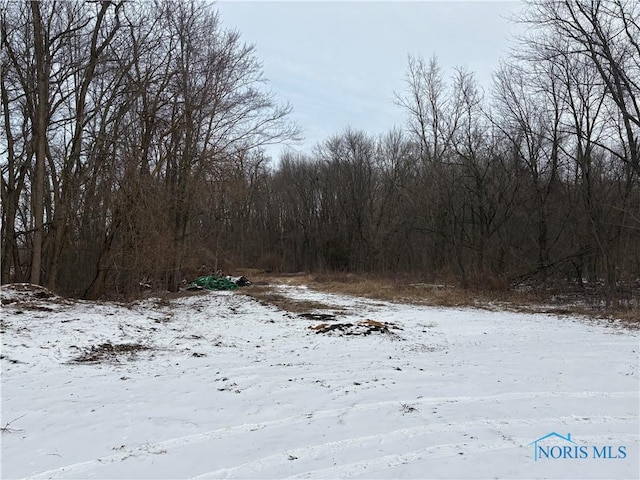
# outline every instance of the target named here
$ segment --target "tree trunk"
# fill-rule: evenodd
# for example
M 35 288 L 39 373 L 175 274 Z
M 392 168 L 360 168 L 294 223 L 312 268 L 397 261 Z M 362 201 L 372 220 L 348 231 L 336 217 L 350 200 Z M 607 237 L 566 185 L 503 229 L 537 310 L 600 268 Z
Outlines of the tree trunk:
M 49 70 L 48 66 L 49 60 L 40 11 L 39 1 L 32 1 L 30 4 L 33 16 L 34 44 L 36 60 L 37 84 L 37 107 L 33 127 L 33 139 L 35 155 L 35 163 L 32 187 L 32 212 L 34 224 L 32 257 L 30 282 L 34 284 L 41 284 L 41 276 L 44 221 L 44 190 L 47 131 Z
M 111 246 L 119 225 L 117 221 L 103 241 L 100 251 L 97 270 L 95 277 L 91 284 L 85 292 L 84 297 L 88 299 L 95 299 L 99 297 L 104 290 L 104 286 L 109 267 L 111 252 Z
M 7 155 L 7 170 L 8 178 L 6 182 L 2 179 L 2 257 L 0 265 L 1 269 L 0 280 L 2 284 L 9 283 L 12 279 L 12 271 L 15 271 L 14 259 L 15 245 L 15 221 L 20 194 L 24 186 L 24 177 L 26 173 L 26 165 L 22 165 L 17 179 L 16 176 L 15 167 L 15 156 L 14 141 L 10 126 L 9 103 L 8 96 L 3 76 L 0 86 L 3 110 L 4 112 L 4 124 L 6 133 Z

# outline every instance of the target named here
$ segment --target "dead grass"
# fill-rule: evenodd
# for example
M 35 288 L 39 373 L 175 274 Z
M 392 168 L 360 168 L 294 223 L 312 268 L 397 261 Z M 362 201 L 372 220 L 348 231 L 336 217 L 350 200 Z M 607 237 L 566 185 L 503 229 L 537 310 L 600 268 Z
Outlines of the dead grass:
M 135 358 L 136 354 L 141 351 L 150 350 L 150 347 L 139 344 L 111 344 L 110 341 L 102 344 L 86 348 L 82 354 L 72 360 L 75 363 L 94 363 L 109 362 L 113 361 L 118 362 L 120 357 L 125 357 L 130 360 Z
M 306 300 L 294 300 L 274 292 L 273 287 L 267 284 L 260 284 L 258 285 L 254 284 L 242 289 L 242 293 L 252 297 L 263 304 L 269 305 L 273 305 L 282 310 L 292 313 L 304 313 L 313 310 L 338 310 L 335 306 L 318 302 Z
M 283 283 L 294 285 L 306 285 L 314 289 L 330 293 L 344 294 L 392 302 L 445 306 L 475 306 L 475 302 L 468 292 L 452 285 L 423 283 L 406 276 L 383 277 L 363 275 L 338 273 L 334 274 L 301 274 L 290 276 L 274 275 L 267 277 L 261 275 L 261 281 L 268 284 Z
M 636 328 L 640 329 L 640 309 L 622 309 L 616 311 L 615 319 L 616 318 L 628 324 L 633 324 Z
M 270 303 L 286 310 L 298 313 L 312 309 L 326 309 L 332 307 L 314 302 L 300 302 L 289 300 L 275 293 L 267 286 L 275 284 L 305 285 L 317 290 L 329 293 L 344 294 L 398 303 L 407 303 L 430 306 L 453 307 L 467 307 L 493 309 L 503 309 L 527 313 L 546 313 L 558 315 L 579 315 L 613 321 L 622 321 L 629 328 L 640 329 L 640 308 L 629 302 L 607 307 L 587 294 L 562 295 L 560 291 L 553 289 L 532 288 L 528 290 L 518 290 L 493 282 L 478 282 L 483 288 L 463 288 L 449 280 L 448 282 L 425 282 L 415 276 L 403 275 L 380 276 L 349 273 L 334 273 L 281 275 L 261 273 L 250 279 L 260 286 L 255 290 L 246 289 L 242 291 L 266 303 Z

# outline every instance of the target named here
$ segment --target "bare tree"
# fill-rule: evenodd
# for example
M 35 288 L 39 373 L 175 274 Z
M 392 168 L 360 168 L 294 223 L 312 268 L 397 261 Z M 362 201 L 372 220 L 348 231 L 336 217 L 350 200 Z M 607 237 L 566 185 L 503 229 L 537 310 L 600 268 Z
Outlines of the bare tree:
M 452 136 L 457 127 L 458 117 L 440 67 L 435 56 L 431 58 L 427 64 L 422 57 L 416 57 L 409 55 L 408 60 L 408 68 L 406 76 L 407 93 L 395 93 L 396 104 L 405 109 L 408 115 L 409 130 L 417 140 L 420 146 L 420 152 L 423 158 L 433 161 L 441 161 L 451 147 Z
M 554 77 L 545 76 L 543 71 L 528 72 L 522 65 L 514 63 L 504 63 L 494 76 L 494 113 L 493 123 L 509 141 L 529 176 L 533 200 L 532 208 L 535 212 L 537 251 L 537 266 L 533 273 L 540 273 L 545 280 L 549 272 L 550 259 L 549 205 L 553 191 L 558 182 L 559 156 L 560 141 L 562 136 L 559 130 L 562 114 L 562 99 L 558 97 L 558 80 Z
M 185 254 L 193 237 L 190 220 L 202 206 L 194 200 L 213 178 L 222 182 L 235 169 L 218 167 L 241 163 L 267 144 L 294 139 L 299 135 L 298 128 L 287 119 L 291 106 L 279 104 L 266 85 L 254 48 L 242 42 L 238 33 L 223 29 L 213 5 L 195 1 L 119 2 L 50 2 L 10 3 L 2 12 L 2 65 L 3 147 L 8 160 L 2 166 L 3 227 L 2 281 L 7 282 L 28 253 L 32 281 L 54 288 L 97 297 L 105 287 L 110 269 L 113 273 L 113 285 L 120 292 L 130 291 L 141 275 L 161 276 L 172 290 L 177 287 Z
M 264 82 L 261 66 L 255 56 L 254 47 L 241 43 L 238 33 L 222 30 L 217 12 L 204 4 L 193 1 L 187 3 L 176 2 L 171 11 L 167 11 L 168 25 L 176 39 L 176 81 L 168 87 L 174 91 L 169 150 L 166 166 L 166 176 L 173 217 L 173 264 L 168 287 L 175 291 L 181 278 L 181 267 L 185 250 L 191 212 L 191 202 L 195 193 L 196 178 L 211 172 L 210 165 L 272 142 L 297 138 L 297 128 L 286 120 L 291 107 L 278 105 L 272 94 L 260 87 Z
M 616 106 L 621 115 L 626 150 L 624 154 L 603 144 L 612 154 L 635 170 L 636 174 L 640 173 L 640 84 L 638 80 L 640 76 L 640 4 L 632 0 L 527 0 L 525 14 L 520 20 L 538 29 L 523 41 L 541 59 L 550 59 L 556 56 L 570 55 L 593 67 L 608 96 Z
M 73 83 L 72 91 L 63 93 L 70 98 L 72 119 L 70 123 L 71 135 L 66 146 L 64 160 L 57 179 L 59 194 L 56 199 L 56 206 L 51 225 L 51 249 L 48 272 L 47 287 L 53 290 L 56 289 L 60 267 L 60 260 L 65 243 L 65 238 L 72 211 L 72 199 L 79 187 L 76 180 L 84 170 L 86 155 L 83 148 L 83 141 L 86 130 L 86 124 L 91 117 L 99 114 L 99 105 L 89 105 L 89 94 L 97 72 L 101 72 L 99 66 L 104 60 L 105 51 L 113 40 L 121 26 L 120 13 L 123 3 L 101 2 L 94 14 L 88 15 L 90 20 L 87 33 L 89 37 L 88 45 L 80 47 L 81 51 L 69 52 L 71 62 Z M 72 34 L 77 27 L 75 23 L 71 23 L 61 35 L 67 37 Z M 85 46 L 88 50 L 88 57 L 81 56 Z M 83 21 L 82 15 L 73 19 L 77 22 Z
M 26 280 L 20 271 L 19 251 L 17 247 L 16 220 L 20 197 L 26 185 L 26 178 L 29 170 L 28 151 L 31 147 L 24 140 L 24 123 L 21 125 L 16 118 L 27 117 L 30 106 L 26 101 L 21 103 L 16 100 L 20 97 L 20 90 L 18 86 L 25 83 L 25 79 L 20 78 L 17 71 L 11 65 L 18 62 L 15 50 L 11 48 L 9 36 L 24 34 L 27 30 L 26 25 L 15 22 L 11 22 L 9 8 L 17 8 L 16 5 L 7 6 L 0 13 L 1 52 L 0 93 L 3 115 L 2 120 L 4 129 L 3 148 L 2 152 L 6 159 L 6 164 L 2 165 L 1 187 L 2 209 L 2 240 L 1 279 L 2 283 L 7 283 L 13 280 Z
M 634 207 L 628 203 L 636 188 L 639 173 L 640 118 L 638 77 L 640 73 L 639 27 L 640 9 L 637 2 L 621 0 L 567 0 L 559 2 L 547 0 L 526 1 L 527 10 L 520 20 L 534 28 L 522 40 L 522 48 L 519 54 L 537 74 L 542 69 L 545 77 L 561 86 L 561 93 L 555 97 L 564 105 L 565 112 L 560 116 L 558 123 L 567 140 L 558 144 L 562 153 L 574 161 L 576 177 L 575 184 L 580 194 L 580 204 L 573 203 L 580 254 L 579 272 L 587 260 L 587 276 L 593 280 L 599 278 L 600 272 L 605 272 L 607 292 L 612 292 L 616 287 L 619 276 L 621 252 L 621 240 Z M 618 177 L 618 195 L 612 195 L 614 177 Z M 582 212 L 587 224 L 578 228 Z

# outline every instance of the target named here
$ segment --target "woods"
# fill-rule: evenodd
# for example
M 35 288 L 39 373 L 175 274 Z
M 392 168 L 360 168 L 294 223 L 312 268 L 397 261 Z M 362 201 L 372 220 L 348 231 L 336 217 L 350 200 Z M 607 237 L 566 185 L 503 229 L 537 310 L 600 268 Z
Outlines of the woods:
M 27 281 L 78 297 L 135 296 L 141 282 L 175 291 L 182 280 L 215 270 L 252 267 L 275 271 L 347 271 L 388 274 L 400 272 L 431 278 L 454 279 L 465 287 L 486 286 L 505 288 L 525 283 L 596 287 L 607 303 L 624 296 L 640 277 L 640 6 L 632 0 L 528 0 L 520 21 L 529 27 L 513 53 L 495 71 L 493 84 L 483 89 L 469 70 L 443 71 L 436 58 L 408 57 L 405 91 L 395 92 L 396 104 L 406 112 L 406 126 L 376 137 L 353 126 L 324 140 L 309 152 L 290 151 L 278 159 L 268 159 L 264 146 L 297 139 L 302 134 L 291 119 L 291 106 L 280 103 L 267 85 L 255 49 L 222 25 L 214 6 L 200 1 L 4 2 L 2 10 L 2 135 L 0 142 L 2 177 L 2 283 Z
M 241 42 L 239 34 L 222 28 L 215 9 L 202 2 L 7 2 L 2 10 L 2 93 L 4 126 L 2 268 L 2 282 L 28 280 L 65 293 L 94 297 L 109 292 L 131 292 L 144 277 L 176 290 L 188 250 L 192 247 L 192 223 L 210 182 L 224 181 L 240 159 L 268 143 L 297 137 L 297 128 L 285 119 L 291 107 L 279 104 L 265 87 L 260 65 L 252 47 Z

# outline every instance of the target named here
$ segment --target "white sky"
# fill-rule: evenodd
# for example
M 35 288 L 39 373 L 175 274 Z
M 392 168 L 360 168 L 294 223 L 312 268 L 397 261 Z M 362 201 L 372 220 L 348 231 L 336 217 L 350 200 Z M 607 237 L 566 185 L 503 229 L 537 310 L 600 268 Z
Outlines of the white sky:
M 265 75 L 279 100 L 291 102 L 293 109 L 292 118 L 304 129 L 305 141 L 295 149 L 309 151 L 316 144 L 348 126 L 371 133 L 383 133 L 396 126 L 402 126 L 406 118 L 403 111 L 393 103 L 394 93 L 404 91 L 408 55 L 436 56 L 447 77 L 451 75 L 455 66 L 462 66 L 476 73 L 480 84 L 488 91 L 492 73 L 511 45 L 510 38 L 518 27 L 508 18 L 521 8 L 518 1 L 424 1 L 420 2 L 340 1 L 252 1 L 222 0 L 217 3 L 224 26 L 239 30 L 245 42 L 256 44 L 257 55 L 263 62 Z M 277 154 L 282 148 L 277 146 L 270 154 Z

